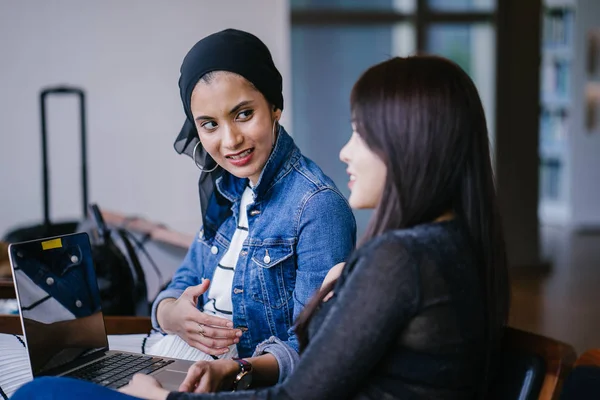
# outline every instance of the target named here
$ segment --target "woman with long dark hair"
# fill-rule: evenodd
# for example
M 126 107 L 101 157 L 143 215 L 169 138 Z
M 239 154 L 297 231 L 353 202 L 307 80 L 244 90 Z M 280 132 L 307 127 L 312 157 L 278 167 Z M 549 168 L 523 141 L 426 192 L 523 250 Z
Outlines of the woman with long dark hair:
M 485 117 L 476 88 L 466 73 L 455 64 L 440 57 L 417 56 L 391 59 L 368 69 L 354 86 L 351 97 L 353 134 L 339 156 L 348 166 L 351 207 L 375 209 L 369 228 L 359 247 L 348 260 L 340 275 L 320 291 L 303 310 L 295 325 L 302 351 L 300 362 L 284 382 L 269 388 L 229 393 L 198 394 L 167 392 L 150 377 L 137 375 L 123 391 L 132 395 L 154 399 L 206 399 L 210 398 L 263 399 L 466 399 L 485 398 L 488 383 L 493 379 L 494 359 L 508 314 L 507 274 L 504 243 L 497 208 Z M 40 390 L 57 393 L 69 385 L 89 393 L 90 385 L 66 380 L 41 380 L 20 392 L 24 398 Z M 205 392 L 209 377 L 192 366 L 180 389 L 189 392 Z M 103 398 L 130 398 L 99 387 L 94 393 Z

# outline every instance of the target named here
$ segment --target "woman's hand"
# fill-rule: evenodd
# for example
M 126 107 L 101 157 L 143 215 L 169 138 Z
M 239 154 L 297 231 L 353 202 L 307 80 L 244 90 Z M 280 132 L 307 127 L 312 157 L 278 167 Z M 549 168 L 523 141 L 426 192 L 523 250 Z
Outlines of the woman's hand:
M 345 262 L 342 262 L 335 265 L 335 266 L 331 268 L 324 279 L 321 288 L 322 289 L 330 283 L 337 279 L 340 275 L 345 265 Z M 333 295 L 333 290 L 332 290 L 325 296 L 323 300 L 324 302 L 330 299 Z
M 180 386 L 178 391 L 200 393 L 215 392 L 221 390 L 231 389 L 234 380 L 240 369 L 239 364 L 235 361 L 228 359 L 221 359 L 213 361 L 199 361 L 190 367 L 186 377 Z
M 151 400 L 165 400 L 170 392 L 163 388 L 162 388 L 161 384 L 154 378 L 150 376 L 142 374 L 135 374 L 129 384 L 119 389 L 118 391 L 131 396 Z
M 341 262 L 332 267 L 327 274 L 322 284 L 321 288 L 324 288 L 325 286 L 339 277 L 345 265 L 345 262 Z
M 157 316 L 159 324 L 165 332 L 176 334 L 191 346 L 211 355 L 221 355 L 227 353 L 230 345 L 237 343 L 242 334 L 241 330 L 233 329 L 233 323 L 227 319 L 205 314 L 197 309 L 198 300 L 208 289 L 211 280 L 204 279 L 200 285 L 188 287 L 178 299 L 165 299 L 158 305 Z

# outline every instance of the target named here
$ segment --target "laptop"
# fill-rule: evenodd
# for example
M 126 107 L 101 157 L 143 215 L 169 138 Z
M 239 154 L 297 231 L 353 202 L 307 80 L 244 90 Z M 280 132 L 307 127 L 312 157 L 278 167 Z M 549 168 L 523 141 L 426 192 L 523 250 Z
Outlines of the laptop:
M 83 232 L 56 237 L 12 244 L 9 247 L 9 256 L 23 331 L 33 377 L 48 376 L 65 376 L 91 381 L 101 385 L 116 389 L 127 384 L 135 372 L 152 375 L 168 390 L 177 390 L 193 362 L 183 360 L 110 350 L 100 302 L 100 294 L 92 258 L 92 251 L 88 235 Z

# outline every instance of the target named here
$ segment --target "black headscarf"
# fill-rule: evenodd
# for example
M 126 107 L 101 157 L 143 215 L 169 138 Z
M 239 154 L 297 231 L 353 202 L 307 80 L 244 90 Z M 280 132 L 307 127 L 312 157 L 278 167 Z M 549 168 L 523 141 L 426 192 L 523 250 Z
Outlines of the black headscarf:
M 184 153 L 194 158 L 193 150 L 199 139 L 191 111 L 191 94 L 201 77 L 212 71 L 226 71 L 238 74 L 248 80 L 272 104 L 278 109 L 283 110 L 282 79 L 281 75 L 275 66 L 270 52 L 264 43 L 255 36 L 247 32 L 233 29 L 226 29 L 203 38 L 193 46 L 184 59 L 180 69 L 179 89 L 186 119 L 174 145 L 175 150 L 180 154 Z M 206 173 L 201 173 L 199 181 L 199 192 L 202 217 L 205 215 L 208 203 L 214 187 L 214 182 L 221 173 L 221 168 L 217 168 L 214 172 Z M 208 170 L 215 166 L 215 162 L 199 144 L 196 153 L 196 161 Z

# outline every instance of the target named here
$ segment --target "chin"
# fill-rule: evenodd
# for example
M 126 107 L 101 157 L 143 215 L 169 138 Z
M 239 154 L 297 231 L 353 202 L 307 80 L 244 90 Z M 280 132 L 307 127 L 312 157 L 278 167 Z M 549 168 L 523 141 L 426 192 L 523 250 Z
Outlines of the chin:
M 354 209 L 363 209 L 365 208 L 363 202 L 361 202 L 359 198 L 358 200 L 355 196 L 351 195 L 348 201 L 351 208 Z
M 363 209 L 373 209 L 377 206 L 369 199 L 362 198 L 353 194 L 351 194 L 348 200 L 349 204 L 352 209 L 362 210 Z
M 223 164 L 228 166 L 224 169 L 231 174 L 238 178 L 242 179 L 249 178 L 253 176 L 260 176 L 261 173 L 268 160 L 268 154 L 266 158 L 264 155 L 257 159 L 252 160 L 250 164 L 245 165 L 241 167 L 238 167 L 231 164 L 225 159 Z
M 228 172 L 238 178 L 242 179 L 249 178 L 257 174 L 260 175 L 261 169 L 254 167 L 254 165 L 247 165 L 249 166 L 239 167 L 235 167 L 231 166 L 231 167 L 226 169 Z

